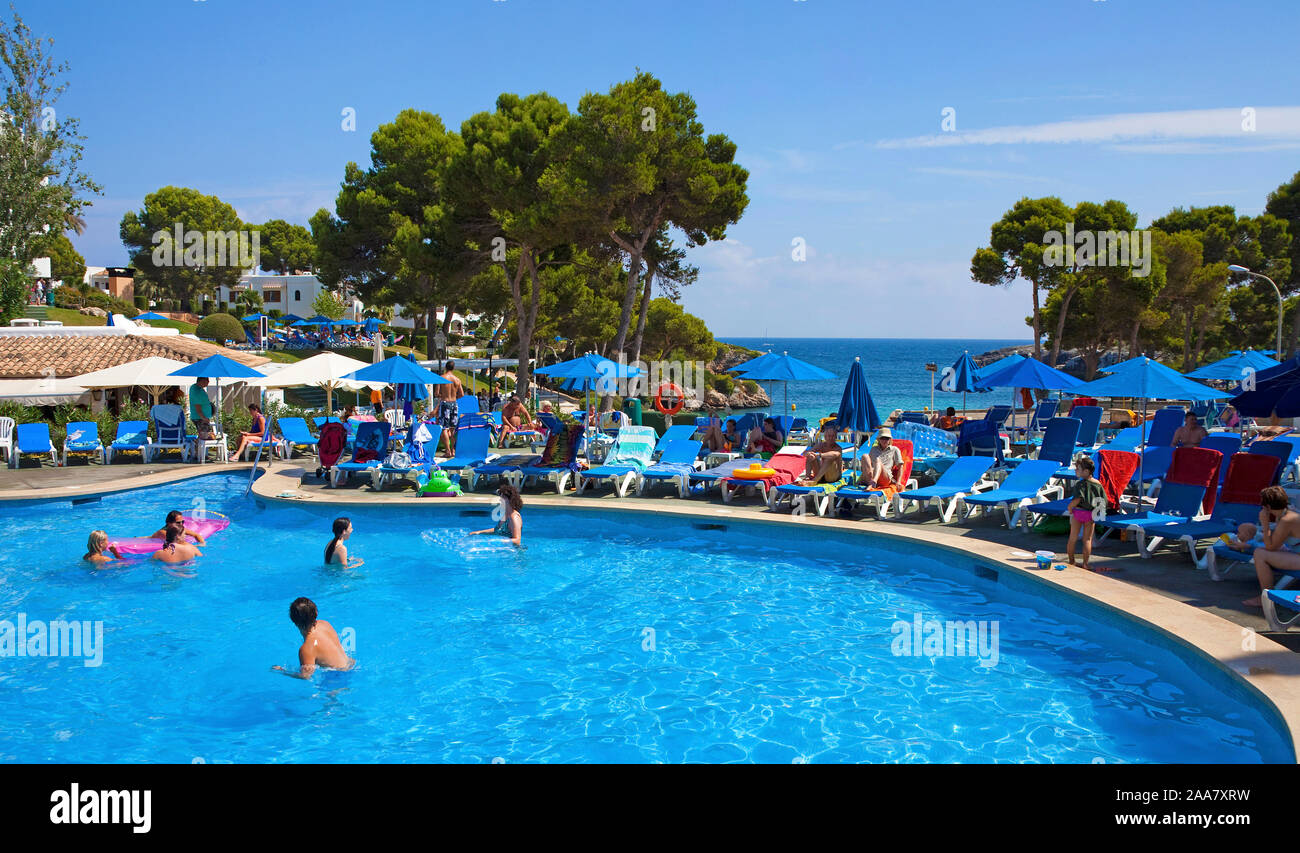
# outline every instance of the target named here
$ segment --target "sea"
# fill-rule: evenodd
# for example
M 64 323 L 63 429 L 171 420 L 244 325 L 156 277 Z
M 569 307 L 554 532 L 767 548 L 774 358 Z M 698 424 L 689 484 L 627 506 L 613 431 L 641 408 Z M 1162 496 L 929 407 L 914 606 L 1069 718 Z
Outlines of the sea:
M 799 417 L 821 417 L 837 411 L 849 371 L 855 358 L 860 357 L 870 391 L 879 413 L 885 418 L 895 408 L 918 410 L 928 407 L 943 409 L 949 406 L 982 410 L 993 404 L 1011 402 L 1013 390 L 1005 389 L 965 395 L 932 389 L 942 377 L 942 371 L 967 353 L 974 357 L 1005 347 L 1031 344 L 1030 340 L 998 339 L 774 338 L 743 337 L 721 337 L 721 341 L 761 352 L 784 353 L 834 373 L 836 379 L 795 382 L 761 382 L 773 400 L 771 413 L 792 413 Z M 936 364 L 939 373 L 927 372 L 926 363 Z

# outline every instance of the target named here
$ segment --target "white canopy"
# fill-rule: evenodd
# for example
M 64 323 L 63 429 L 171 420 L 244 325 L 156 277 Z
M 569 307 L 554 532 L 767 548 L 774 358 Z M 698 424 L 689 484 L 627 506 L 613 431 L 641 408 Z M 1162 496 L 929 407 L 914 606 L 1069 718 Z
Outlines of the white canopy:
M 327 409 L 332 409 L 332 393 L 336 390 L 381 389 L 385 387 L 385 383 L 372 383 L 343 380 L 342 376 L 368 366 L 364 362 L 333 352 L 326 352 L 286 366 L 265 377 L 248 381 L 249 386 L 267 388 L 280 388 L 304 386 L 322 387 L 327 393 Z
M 155 399 L 166 387 L 183 386 L 187 379 L 168 375 L 175 371 L 188 366 L 188 363 L 163 357 L 152 356 L 75 377 L 67 381 L 87 389 L 117 388 L 141 386 Z

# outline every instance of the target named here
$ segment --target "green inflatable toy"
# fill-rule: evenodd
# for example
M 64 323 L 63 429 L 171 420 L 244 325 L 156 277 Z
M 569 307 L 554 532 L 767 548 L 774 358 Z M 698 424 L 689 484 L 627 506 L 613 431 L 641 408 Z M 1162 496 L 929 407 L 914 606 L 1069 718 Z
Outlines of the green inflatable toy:
M 418 491 L 421 495 L 448 495 L 461 496 L 461 490 L 459 484 L 451 480 L 446 473 L 441 470 L 435 470 L 429 475 L 420 474 L 417 479 Z

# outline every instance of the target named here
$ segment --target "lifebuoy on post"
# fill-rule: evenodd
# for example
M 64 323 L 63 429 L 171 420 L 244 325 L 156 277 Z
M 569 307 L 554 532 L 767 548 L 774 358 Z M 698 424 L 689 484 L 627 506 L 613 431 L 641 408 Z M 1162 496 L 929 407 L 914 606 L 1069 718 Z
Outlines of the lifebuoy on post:
M 655 408 L 662 414 L 669 416 L 675 415 L 683 408 L 685 401 L 684 390 L 674 383 L 664 382 L 658 388 L 655 396 L 654 403 Z M 664 405 L 663 399 L 665 390 L 669 391 L 671 396 L 677 398 L 674 406 L 669 408 Z

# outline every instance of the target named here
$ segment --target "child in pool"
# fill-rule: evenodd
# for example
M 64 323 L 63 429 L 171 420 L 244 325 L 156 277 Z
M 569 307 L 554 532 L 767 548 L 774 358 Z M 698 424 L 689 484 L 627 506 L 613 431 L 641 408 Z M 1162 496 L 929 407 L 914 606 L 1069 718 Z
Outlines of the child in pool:
M 165 532 L 165 545 L 153 554 L 151 559 L 173 564 L 187 562 L 202 555 L 198 548 L 186 541 L 183 525 L 179 522 L 166 525 Z
M 337 565 L 347 568 L 354 568 L 363 565 L 363 560 L 358 558 L 350 561 L 345 543 L 352 533 L 352 526 L 348 517 L 340 517 L 334 521 L 332 529 L 334 537 L 325 549 L 325 565 Z
M 1107 505 L 1104 489 L 1099 481 L 1093 478 L 1095 466 L 1091 458 L 1082 455 L 1075 464 L 1077 479 L 1072 492 L 1072 498 L 1067 508 L 1070 520 L 1070 528 L 1066 551 L 1069 565 L 1076 565 L 1075 558 L 1076 539 L 1082 532 L 1083 540 L 1082 568 L 1088 569 L 1091 556 L 1092 542 L 1095 524 L 1094 511 Z
M 272 668 L 294 677 L 308 679 L 318 666 L 334 669 L 346 670 L 351 668 L 356 662 L 347 655 L 335 630 L 329 622 L 319 619 L 316 605 L 309 598 L 301 597 L 292 602 L 289 612 L 290 619 L 301 632 L 304 641 L 299 650 L 300 670 L 295 673 L 277 665 Z
M 164 526 L 150 536 L 150 538 L 158 538 L 165 539 L 167 527 L 173 524 L 181 524 L 183 536 L 191 537 L 196 545 L 203 546 L 206 544 L 204 538 L 197 532 L 184 526 L 184 521 L 182 513 L 177 510 L 172 510 L 167 514 Z
M 110 544 L 106 533 L 101 530 L 95 530 L 90 533 L 87 544 L 87 553 L 82 559 L 95 563 L 104 563 L 116 559 L 123 559 L 115 544 Z
M 494 527 L 482 530 L 471 531 L 470 535 L 478 535 L 495 533 L 507 536 L 515 546 L 521 546 L 522 526 L 522 499 L 518 491 L 513 485 L 503 484 L 497 490 L 501 519 Z

